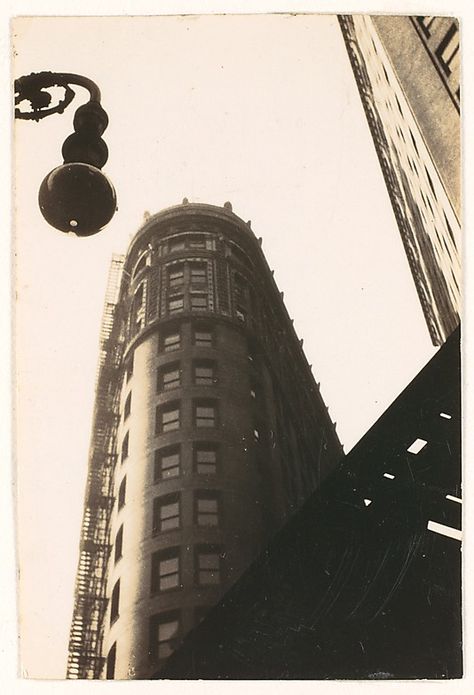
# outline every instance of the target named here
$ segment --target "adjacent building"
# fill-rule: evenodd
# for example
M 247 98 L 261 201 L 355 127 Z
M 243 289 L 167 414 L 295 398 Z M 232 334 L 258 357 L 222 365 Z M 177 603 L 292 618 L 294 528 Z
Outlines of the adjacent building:
M 180 643 L 184 635 L 195 626 L 256 557 L 267 541 L 327 476 L 342 457 L 342 447 L 261 248 L 250 226 L 234 214 L 229 202 L 223 208 L 185 201 L 148 218 L 133 239 L 125 257 L 114 257 L 105 308 L 95 410 L 68 665 L 68 678 L 143 679 L 153 675 Z
M 459 24 L 454 17 L 429 17 L 352 15 L 338 17 L 352 67 L 410 267 L 432 341 L 436 345 L 442 344 L 458 324 L 461 311 L 461 261 L 460 86 Z

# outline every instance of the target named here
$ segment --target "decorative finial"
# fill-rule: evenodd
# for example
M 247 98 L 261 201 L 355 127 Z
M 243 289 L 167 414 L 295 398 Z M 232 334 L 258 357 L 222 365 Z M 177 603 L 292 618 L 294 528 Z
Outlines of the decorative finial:
M 189 203 L 189 201 L 187 197 L 184 197 L 182 201 L 183 206 L 184 205 L 188 205 Z
M 231 211 L 232 211 L 232 206 L 231 202 L 227 201 L 226 200 L 223 207 L 228 210 Z

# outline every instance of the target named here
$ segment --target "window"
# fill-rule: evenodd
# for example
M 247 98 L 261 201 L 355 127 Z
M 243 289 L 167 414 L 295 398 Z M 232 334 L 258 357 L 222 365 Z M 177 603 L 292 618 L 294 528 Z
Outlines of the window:
M 124 420 L 130 415 L 131 409 L 131 393 L 129 393 L 126 399 L 124 407 Z
M 163 339 L 162 348 L 164 352 L 168 352 L 180 349 L 181 343 L 181 338 L 179 329 L 169 333 L 165 335 Z
M 180 502 L 179 493 L 169 495 L 154 499 L 153 514 L 153 533 L 171 530 L 179 528 L 180 524 Z
M 168 304 L 168 314 L 174 314 L 183 311 L 184 307 L 184 299 L 183 295 L 178 297 L 173 297 L 169 299 Z
M 159 659 L 165 659 L 171 655 L 178 645 L 179 627 L 180 629 L 179 613 L 174 612 L 165 614 L 156 615 L 151 618 L 150 632 L 151 638 L 150 650 L 153 656 Z
M 194 455 L 195 466 L 198 474 L 215 474 L 217 471 L 217 448 L 215 445 L 203 443 L 195 444 Z
M 111 603 L 111 608 L 110 623 L 112 624 L 119 616 L 119 610 L 120 588 L 120 578 L 115 584 L 112 594 Z
M 119 510 L 123 507 L 125 503 L 126 489 L 126 478 L 125 476 L 121 483 L 119 488 L 118 499 L 118 510 Z
M 134 353 L 132 352 L 126 366 L 126 381 L 128 382 L 133 374 L 134 360 Z
M 127 432 L 124 438 L 123 438 L 121 450 L 121 460 L 122 462 L 128 457 L 129 453 L 129 432 Z
M 214 546 L 198 546 L 196 550 L 196 577 L 198 585 L 213 585 L 220 584 L 222 580 L 222 558 L 220 550 Z
M 233 277 L 234 281 L 234 293 L 236 298 L 242 301 L 246 301 L 246 290 L 247 284 L 243 276 L 239 273 L 235 272 Z
M 180 450 L 179 446 L 177 446 L 155 451 L 154 479 L 155 483 L 159 480 L 178 476 L 180 472 Z
M 213 385 L 217 382 L 216 376 L 216 372 L 215 363 L 210 361 L 200 361 L 194 363 L 194 383 L 197 385 Z
M 179 367 L 179 363 L 175 363 L 172 365 L 168 365 L 161 370 L 158 374 L 157 390 L 171 390 L 180 386 L 180 382 L 181 372 Z
M 192 285 L 205 285 L 207 282 L 207 265 L 204 263 L 190 263 L 190 277 Z
M 205 237 L 202 235 L 194 235 L 189 237 L 189 248 L 204 248 L 205 246 Z
M 181 238 L 170 239 L 168 249 L 170 253 L 178 251 L 186 249 L 185 248 L 185 241 L 183 237 L 179 237 Z
M 176 404 L 168 406 L 164 409 L 157 408 L 156 429 L 157 433 L 161 431 L 163 433 L 179 429 L 180 425 L 180 407 Z
M 218 498 L 216 493 L 203 491 L 197 493 L 196 502 L 196 520 L 198 526 L 219 526 L 219 517 Z
M 211 428 L 215 427 L 217 422 L 216 411 L 216 406 L 212 403 L 199 403 L 195 405 L 195 423 L 196 427 L 201 428 Z
M 116 654 L 116 644 L 115 642 L 109 651 L 107 658 L 106 673 L 106 679 L 114 679 L 115 674 Z
M 174 265 L 168 268 L 168 272 L 169 288 L 174 288 L 183 286 L 184 280 L 184 264 L 180 264 L 178 265 Z
M 213 346 L 213 334 L 211 330 L 206 328 L 196 328 L 194 332 L 194 343 L 196 346 L 211 347 Z
M 178 547 L 164 550 L 156 553 L 152 554 L 151 583 L 151 592 L 154 593 L 168 590 L 180 587 L 180 560 Z
M 119 529 L 116 535 L 115 543 L 114 558 L 115 564 L 122 557 L 123 541 L 123 524 Z
M 191 295 L 191 311 L 203 311 L 207 310 L 208 306 L 207 295 Z

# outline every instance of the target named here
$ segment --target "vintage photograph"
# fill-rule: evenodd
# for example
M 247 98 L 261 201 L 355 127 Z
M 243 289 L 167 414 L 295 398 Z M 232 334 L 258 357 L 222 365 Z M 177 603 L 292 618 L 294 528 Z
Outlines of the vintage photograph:
M 17 561 L 21 677 L 34 679 L 153 680 L 447 680 L 463 678 L 461 527 L 462 508 L 460 319 L 462 308 L 461 214 L 460 23 L 454 16 L 284 13 L 146 16 L 17 16 L 11 22 L 12 73 L 15 93 L 13 222 L 14 226 Z

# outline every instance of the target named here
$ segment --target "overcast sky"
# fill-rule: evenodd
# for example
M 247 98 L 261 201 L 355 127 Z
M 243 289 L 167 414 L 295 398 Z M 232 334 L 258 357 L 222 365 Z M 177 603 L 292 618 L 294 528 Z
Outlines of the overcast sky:
M 77 72 L 97 81 L 111 122 L 104 136 L 111 154 L 105 169 L 117 189 L 119 211 L 99 235 L 81 240 L 62 234 L 46 225 L 37 206 L 37 190 L 44 175 L 59 164 L 62 141 L 72 130 L 73 104 L 66 112 L 39 123 L 17 122 L 15 130 L 16 185 L 17 361 L 19 394 L 18 467 L 23 670 L 32 677 L 63 678 L 65 672 L 92 413 L 99 330 L 107 273 L 112 252 L 124 252 L 147 211 L 153 213 L 184 199 L 221 205 L 227 200 L 263 241 L 263 248 L 296 329 L 347 452 L 435 352 L 426 328 L 336 18 L 331 16 L 190 17 L 186 18 L 25 18 L 14 23 L 14 76 L 45 70 Z M 86 101 L 86 93 L 78 88 L 75 105 Z

